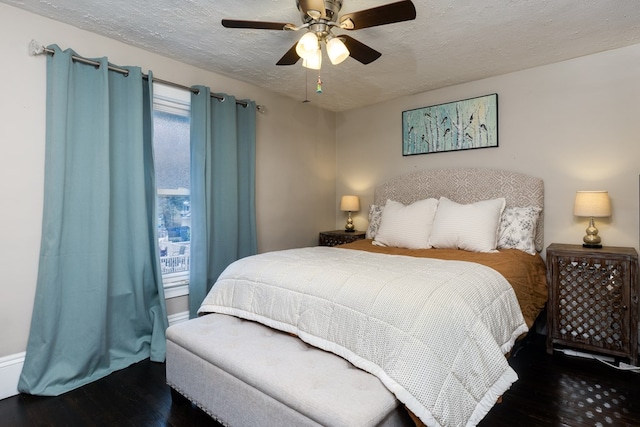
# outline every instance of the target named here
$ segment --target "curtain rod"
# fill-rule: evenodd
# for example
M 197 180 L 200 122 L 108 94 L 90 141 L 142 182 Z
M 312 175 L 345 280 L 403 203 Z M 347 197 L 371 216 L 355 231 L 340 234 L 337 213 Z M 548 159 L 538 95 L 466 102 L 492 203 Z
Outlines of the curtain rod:
M 46 54 L 54 55 L 54 50 L 46 47 L 34 41 L 30 42 L 30 51 L 33 55 Z M 155 82 L 191 92 L 195 94 L 199 94 L 199 90 L 177 83 L 161 79 L 154 77 L 153 80 Z M 82 57 L 76 55 L 72 55 L 72 60 L 82 63 L 99 67 L 101 63 Z M 114 66 L 109 64 L 107 69 L 126 75 L 130 72 L 126 69 Z M 225 97 L 212 93 L 211 92 L 210 96 L 219 100 L 223 101 Z M 263 105 L 256 105 L 256 108 L 259 112 L 264 113 L 266 109 Z M 247 106 L 247 102 L 240 100 L 236 100 L 236 104 Z M 142 78 L 148 80 L 149 76 L 143 73 Z

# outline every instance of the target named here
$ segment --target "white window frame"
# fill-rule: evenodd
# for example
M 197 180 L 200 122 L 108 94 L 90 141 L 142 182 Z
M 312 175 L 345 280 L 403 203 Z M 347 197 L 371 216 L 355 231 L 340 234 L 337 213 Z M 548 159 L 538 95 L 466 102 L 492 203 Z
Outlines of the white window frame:
M 190 106 L 191 92 L 155 82 L 153 84 L 153 110 L 179 115 L 190 116 Z M 165 298 L 166 299 L 189 295 L 189 272 L 183 272 L 164 274 L 162 276 Z M 178 195 L 184 195 L 184 190 L 188 194 L 190 190 L 184 189 L 180 189 Z M 166 195 L 171 195 L 165 191 L 160 191 Z

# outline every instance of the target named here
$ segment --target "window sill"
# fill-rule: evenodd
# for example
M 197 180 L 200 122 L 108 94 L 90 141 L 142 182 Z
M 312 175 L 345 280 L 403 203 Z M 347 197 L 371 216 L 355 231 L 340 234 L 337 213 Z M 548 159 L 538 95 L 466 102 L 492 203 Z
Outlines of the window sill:
M 175 298 L 177 297 L 189 295 L 189 282 L 188 277 L 187 279 L 174 281 L 166 283 L 165 281 L 164 288 L 165 299 Z

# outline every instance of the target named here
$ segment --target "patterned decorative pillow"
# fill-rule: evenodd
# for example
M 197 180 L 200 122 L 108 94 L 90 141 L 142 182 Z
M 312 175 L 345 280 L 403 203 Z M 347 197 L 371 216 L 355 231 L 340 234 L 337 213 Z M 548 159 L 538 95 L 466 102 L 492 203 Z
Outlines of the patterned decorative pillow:
M 377 233 L 379 228 L 383 210 L 384 206 L 378 206 L 380 205 L 371 204 L 369 211 L 368 220 L 369 222 L 365 237 L 368 239 L 374 239 Z
M 539 216 L 542 210 L 540 207 L 513 207 L 505 209 L 501 218 L 498 237 L 498 249 L 518 249 L 523 251 L 532 255 L 536 255 L 535 240 L 535 235 Z

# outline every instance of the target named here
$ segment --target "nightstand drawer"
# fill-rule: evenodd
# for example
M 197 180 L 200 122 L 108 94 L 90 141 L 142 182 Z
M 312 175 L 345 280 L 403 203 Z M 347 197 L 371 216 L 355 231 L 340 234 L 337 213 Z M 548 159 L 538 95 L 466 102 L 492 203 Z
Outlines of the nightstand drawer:
M 364 239 L 366 233 L 362 231 L 347 232 L 343 230 L 333 230 L 331 231 L 324 231 L 319 233 L 319 245 L 324 246 L 334 246 L 349 243 L 358 240 Z

